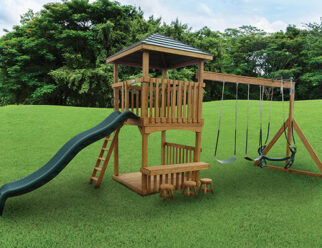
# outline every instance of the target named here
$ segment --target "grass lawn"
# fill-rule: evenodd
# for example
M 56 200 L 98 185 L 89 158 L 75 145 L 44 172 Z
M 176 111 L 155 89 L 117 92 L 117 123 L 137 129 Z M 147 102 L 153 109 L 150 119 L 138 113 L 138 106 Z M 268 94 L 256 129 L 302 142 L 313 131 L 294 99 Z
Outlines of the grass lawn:
M 100 189 L 94 189 L 88 182 L 102 142 L 97 142 L 80 152 L 70 164 L 53 180 L 44 186 L 28 194 L 8 199 L 3 216 L 0 220 L 0 247 L 253 247 L 322 247 L 322 179 L 267 169 L 256 168 L 249 162 L 244 160 L 246 101 L 240 101 L 238 119 L 238 160 L 232 164 L 222 165 L 214 161 L 213 154 L 218 123 L 219 102 L 205 103 L 203 116 L 205 123 L 202 138 L 202 161 L 210 163 L 211 169 L 201 172 L 201 176 L 214 178 L 215 195 L 200 196 L 198 199 L 183 197 L 180 192 L 175 192 L 175 201 L 163 201 L 156 195 L 142 197 L 111 179 L 113 168 L 109 166 Z M 7 106 L 0 109 L 0 185 L 24 177 L 44 165 L 64 143 L 77 134 L 97 124 L 113 111 L 109 109 L 84 108 L 51 106 Z M 299 101 L 295 103 L 295 118 L 315 149 L 318 155 L 322 158 L 322 100 L 314 101 Z M 120 173 L 139 171 L 141 160 L 141 140 L 137 127 L 125 126 L 120 133 Z M 225 160 L 233 154 L 234 101 L 225 101 L 220 144 L 217 156 Z M 258 143 L 259 105 L 258 101 L 252 101 L 251 106 L 249 151 L 251 156 L 255 156 Z M 298 138 L 298 151 L 294 168 L 319 172 Z M 160 132 L 149 136 L 149 165 L 160 165 Z M 168 131 L 167 141 L 191 145 L 194 141 L 194 134 L 186 131 Z M 280 102 L 274 102 L 273 107 L 272 136 L 282 124 L 282 106 Z M 285 140 L 281 139 L 270 153 L 273 156 L 283 156 L 285 152 Z M 269 105 L 265 102 L 264 111 L 265 121 L 267 120 Z

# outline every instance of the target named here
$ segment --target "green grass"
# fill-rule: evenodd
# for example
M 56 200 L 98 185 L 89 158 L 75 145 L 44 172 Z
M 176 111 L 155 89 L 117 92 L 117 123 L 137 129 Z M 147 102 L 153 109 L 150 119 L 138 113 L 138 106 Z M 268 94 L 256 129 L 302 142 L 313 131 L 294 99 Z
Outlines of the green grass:
M 54 180 L 37 190 L 22 196 L 8 199 L 3 216 L 0 220 L 0 247 L 322 247 L 322 179 L 255 167 L 249 162 L 242 159 L 244 152 L 246 101 L 239 101 L 238 159 L 234 164 L 222 165 L 215 162 L 213 157 L 218 121 L 219 102 L 204 103 L 204 112 L 205 123 L 202 139 L 202 161 L 209 162 L 211 169 L 202 172 L 202 177 L 214 178 L 215 195 L 201 196 L 197 199 L 184 197 L 177 191 L 174 201 L 163 201 L 156 195 L 142 197 L 124 187 L 111 179 L 113 168 L 109 166 L 100 189 L 95 189 L 87 183 L 102 142 L 97 142 L 83 150 Z M 39 168 L 48 161 L 63 144 L 75 135 L 95 125 L 108 115 L 112 110 L 101 109 L 49 106 L 9 106 L 0 108 L 0 185 L 24 177 Z M 318 101 L 300 101 L 295 104 L 295 117 L 320 157 L 322 156 L 322 100 Z M 133 126 L 125 126 L 120 132 L 120 172 L 131 172 L 139 170 L 141 161 L 141 142 L 138 129 Z M 225 101 L 219 153 L 219 157 L 224 159 L 230 157 L 233 151 L 234 101 Z M 251 105 L 250 130 L 250 155 L 255 156 L 258 143 L 258 102 L 254 101 Z M 319 172 L 298 138 L 298 152 L 294 167 Z M 155 133 L 149 137 L 149 165 L 156 165 L 160 164 L 160 133 Z M 195 142 L 193 133 L 184 131 L 169 131 L 166 136 L 169 141 L 191 145 Z M 272 135 L 282 124 L 282 112 L 281 103 L 275 101 L 273 106 Z M 281 140 L 272 151 L 271 155 L 277 156 L 285 153 L 285 140 Z M 268 103 L 265 103 L 265 121 L 268 115 Z

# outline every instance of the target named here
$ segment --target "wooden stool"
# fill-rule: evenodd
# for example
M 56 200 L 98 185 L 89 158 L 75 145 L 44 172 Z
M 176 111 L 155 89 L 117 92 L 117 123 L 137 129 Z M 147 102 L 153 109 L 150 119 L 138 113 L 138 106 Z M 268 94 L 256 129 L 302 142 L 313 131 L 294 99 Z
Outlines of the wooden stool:
M 168 192 L 168 196 L 172 199 L 174 199 L 173 192 L 173 190 L 176 188 L 171 184 L 161 184 L 160 187 L 160 197 L 164 196 L 162 197 L 165 199 L 167 199 L 167 194 Z
M 196 198 L 198 197 L 196 191 L 196 187 L 197 183 L 194 181 L 184 181 L 182 193 L 183 195 L 187 194 L 185 195 L 190 196 L 193 190 L 193 194 Z M 185 189 L 187 188 L 187 193 L 185 193 Z
M 200 183 L 201 183 L 198 193 L 199 193 L 203 190 L 204 194 L 205 196 L 207 192 L 212 192 L 210 193 L 214 194 L 212 183 L 212 179 L 206 178 L 202 178 L 201 180 L 200 178 Z M 204 187 L 202 190 L 202 186 L 204 185 Z M 206 186 L 209 185 L 209 188 Z

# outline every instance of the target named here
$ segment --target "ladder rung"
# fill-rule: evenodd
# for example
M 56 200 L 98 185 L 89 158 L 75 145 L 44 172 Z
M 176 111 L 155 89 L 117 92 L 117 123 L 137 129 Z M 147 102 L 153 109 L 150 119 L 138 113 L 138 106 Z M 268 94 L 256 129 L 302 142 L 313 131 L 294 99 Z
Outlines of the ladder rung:
M 92 180 L 97 181 L 98 181 L 98 178 L 94 177 L 91 177 Z
M 105 158 L 99 157 L 98 160 L 105 161 Z
M 104 140 L 108 141 L 112 141 L 112 139 L 107 138 Z
M 107 151 L 109 151 L 109 148 L 102 148 L 102 150 Z
M 101 171 L 103 169 L 99 167 L 94 167 L 94 170 L 99 171 Z

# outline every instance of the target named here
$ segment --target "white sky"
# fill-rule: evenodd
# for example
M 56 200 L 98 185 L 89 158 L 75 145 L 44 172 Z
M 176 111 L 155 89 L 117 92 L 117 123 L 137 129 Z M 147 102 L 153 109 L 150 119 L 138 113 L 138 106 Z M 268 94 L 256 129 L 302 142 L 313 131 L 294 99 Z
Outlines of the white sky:
M 122 4 L 127 4 L 142 8 L 146 18 L 152 15 L 156 17 L 162 17 L 163 21 L 169 24 L 177 18 L 183 23 L 187 24 L 195 30 L 207 26 L 213 30 L 223 31 L 227 28 L 236 28 L 243 25 L 252 25 L 262 29 L 268 32 L 272 32 L 281 30 L 285 30 L 288 24 L 294 24 L 301 28 L 303 23 L 314 22 L 319 22 L 322 15 L 322 0 L 223 0 L 117 0 Z M 20 16 L 25 13 L 30 9 L 37 11 L 41 9 L 43 4 L 50 2 L 55 2 L 55 0 L 0 0 L 0 37 L 5 33 L 1 30 L 4 28 L 11 30 L 12 26 L 19 24 Z

